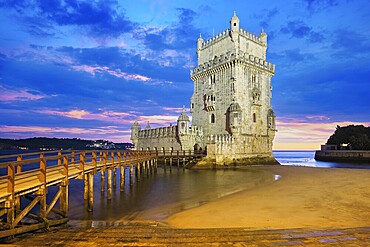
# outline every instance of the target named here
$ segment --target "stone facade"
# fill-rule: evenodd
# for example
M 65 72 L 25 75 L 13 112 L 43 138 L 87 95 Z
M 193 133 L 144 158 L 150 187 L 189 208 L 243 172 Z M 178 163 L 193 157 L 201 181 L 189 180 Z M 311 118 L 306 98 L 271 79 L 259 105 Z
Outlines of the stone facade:
M 270 103 L 272 95 L 271 78 L 274 74 L 275 66 L 266 61 L 267 34 L 263 31 L 257 36 L 240 28 L 239 18 L 234 14 L 230 21 L 230 28 L 204 41 L 201 35 L 197 41 L 197 48 L 198 66 L 191 71 L 191 78 L 194 83 L 194 92 L 190 101 L 190 110 L 192 117 L 192 126 L 189 125 L 189 119 L 184 112 L 180 115 L 177 126 L 155 129 L 140 130 L 137 123 L 133 124 L 132 139 L 136 147 L 140 149 L 150 149 L 159 148 L 178 150 L 187 150 L 200 149 L 207 150 L 207 156 L 203 163 L 223 165 L 241 163 L 259 162 L 266 163 L 275 162 L 272 152 L 272 142 L 276 133 L 275 122 L 275 116 Z

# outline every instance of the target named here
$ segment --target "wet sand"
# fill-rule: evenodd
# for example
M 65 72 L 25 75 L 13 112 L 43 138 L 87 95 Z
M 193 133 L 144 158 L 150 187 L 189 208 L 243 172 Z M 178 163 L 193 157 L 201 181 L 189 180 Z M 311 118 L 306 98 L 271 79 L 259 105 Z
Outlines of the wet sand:
M 171 216 L 165 221 L 171 226 L 181 228 L 218 228 L 241 227 L 255 229 L 269 229 L 308 228 L 312 229 L 331 228 L 345 228 L 370 226 L 370 170 L 360 169 L 343 169 L 279 166 L 265 166 L 259 168 L 282 176 L 274 183 L 258 187 L 252 190 L 240 192 L 208 203 L 199 207 L 184 211 Z

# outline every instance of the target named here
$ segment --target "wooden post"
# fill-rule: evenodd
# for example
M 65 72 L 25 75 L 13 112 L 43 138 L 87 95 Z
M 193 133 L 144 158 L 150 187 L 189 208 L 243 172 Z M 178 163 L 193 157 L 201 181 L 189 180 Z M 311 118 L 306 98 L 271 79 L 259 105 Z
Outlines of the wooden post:
M 80 162 L 79 169 L 81 173 L 80 174 L 79 178 L 85 179 L 84 173 L 85 169 L 84 171 L 85 163 L 85 152 L 81 152 L 80 155 Z
M 17 173 L 21 173 L 22 169 L 22 165 L 20 164 L 18 164 L 17 167 Z M 22 155 L 18 155 L 17 158 L 18 163 L 20 161 L 22 161 Z
M 107 160 L 107 153 L 105 150 L 103 153 L 103 167 L 101 169 L 101 192 L 104 192 L 105 190 L 105 175 Z
M 134 168 L 132 164 L 130 166 L 130 182 L 131 186 L 133 183 L 133 179 L 134 173 L 133 175 L 134 171 L 133 173 L 134 169 Z
M 140 176 L 141 171 L 140 166 L 141 166 L 139 162 L 138 162 L 136 166 L 136 173 L 135 173 L 137 181 L 140 181 L 140 178 L 141 174 Z
M 112 169 L 110 168 L 108 168 L 107 173 L 108 171 L 107 184 L 107 199 L 110 200 L 111 200 L 112 196 Z
M 38 192 L 38 196 L 40 196 L 40 217 L 44 219 L 46 219 L 46 212 L 47 208 L 46 199 L 47 190 L 46 185 L 46 161 L 44 155 L 44 153 L 41 153 L 40 156 L 40 170 L 39 181 L 41 184 L 40 188 Z
M 84 186 L 84 200 L 87 200 L 88 199 L 89 189 L 89 181 L 88 174 L 83 174 Z
M 186 158 L 185 157 L 185 150 L 183 150 L 183 167 L 185 167 Z
M 88 188 L 89 186 L 88 193 L 88 211 L 91 212 L 93 211 L 94 196 L 93 185 L 93 177 L 94 177 L 93 173 L 89 173 L 88 175 L 87 173 L 88 179 Z
M 115 155 L 114 151 L 111 151 L 111 159 L 112 163 L 111 166 L 110 170 L 111 168 L 111 173 L 113 173 L 113 186 L 110 187 L 116 188 L 116 177 L 117 173 L 116 175 L 115 160 Z
M 125 165 L 121 165 L 120 170 L 120 191 L 124 191 L 125 175 Z
M 10 225 L 12 225 L 14 221 L 15 217 L 15 210 L 14 206 L 15 200 L 15 187 L 14 189 L 15 183 L 15 168 L 13 163 L 9 163 L 11 164 L 8 164 L 8 186 L 7 190 L 10 195 L 9 195 L 5 204 L 7 211 L 7 223 Z
M 76 152 L 72 151 L 71 156 L 71 164 L 74 164 L 75 162 L 75 153 Z
M 60 199 L 60 211 L 64 214 L 64 218 L 68 216 L 68 186 L 69 182 L 68 177 L 68 156 L 64 156 L 63 159 L 63 168 L 62 173 L 64 177 L 64 178 L 61 184 L 60 185 L 61 194 Z
M 92 163 L 94 167 L 93 174 L 96 174 L 97 170 L 97 155 L 96 151 L 93 151 L 92 154 Z

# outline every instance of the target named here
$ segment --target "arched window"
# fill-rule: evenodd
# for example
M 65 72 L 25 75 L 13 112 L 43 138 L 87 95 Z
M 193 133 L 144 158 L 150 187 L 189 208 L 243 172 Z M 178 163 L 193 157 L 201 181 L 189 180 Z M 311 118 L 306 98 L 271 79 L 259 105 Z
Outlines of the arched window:
M 253 113 L 253 122 L 256 122 L 256 113 Z
M 213 114 L 211 114 L 210 122 L 213 123 L 215 123 L 215 115 Z

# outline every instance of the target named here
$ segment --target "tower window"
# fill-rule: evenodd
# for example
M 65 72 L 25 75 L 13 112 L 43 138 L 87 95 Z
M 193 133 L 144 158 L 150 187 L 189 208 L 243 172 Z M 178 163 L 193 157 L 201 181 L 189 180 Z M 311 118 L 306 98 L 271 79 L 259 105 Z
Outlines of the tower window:
M 236 23 L 234 23 L 234 26 L 236 26 Z
M 253 122 L 256 122 L 256 113 L 253 113 Z
M 191 108 L 194 108 L 194 103 L 192 103 L 191 106 Z
M 211 114 L 210 122 L 213 123 L 215 123 L 215 115 L 213 114 Z

